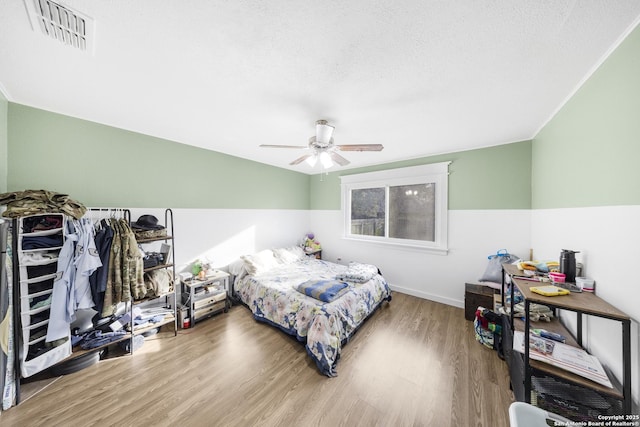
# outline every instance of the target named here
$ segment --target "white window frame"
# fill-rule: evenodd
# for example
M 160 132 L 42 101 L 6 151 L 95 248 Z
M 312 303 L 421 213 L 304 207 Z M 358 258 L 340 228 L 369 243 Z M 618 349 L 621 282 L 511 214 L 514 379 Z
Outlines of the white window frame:
M 394 169 L 343 176 L 341 178 L 342 200 L 342 210 L 344 214 L 344 233 L 343 238 L 350 240 L 386 245 L 391 245 L 419 250 L 431 253 L 446 255 L 448 250 L 448 165 L 452 162 L 441 162 L 432 164 Z M 387 237 L 389 224 L 388 218 L 389 212 L 388 201 L 389 186 L 435 183 L 435 238 L 434 242 L 428 241 L 393 238 Z M 385 236 L 371 236 L 351 234 L 351 191 L 366 188 L 384 188 L 387 193 L 385 211 L 386 218 Z

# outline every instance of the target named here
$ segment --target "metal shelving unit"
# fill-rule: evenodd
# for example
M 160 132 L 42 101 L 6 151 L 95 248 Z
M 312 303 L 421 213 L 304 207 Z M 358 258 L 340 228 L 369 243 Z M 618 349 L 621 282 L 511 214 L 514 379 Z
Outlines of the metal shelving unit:
M 571 384 L 586 388 L 620 401 L 622 405 L 622 414 L 630 414 L 632 409 L 631 378 L 631 338 L 630 317 L 592 293 L 585 292 L 566 295 L 548 297 L 533 292 L 529 289 L 541 283 L 519 279 L 520 272 L 514 264 L 503 264 L 503 280 L 506 272 L 511 278 L 512 283 L 510 294 L 513 302 L 515 287 L 519 290 L 523 296 L 526 316 L 523 322 L 515 319 L 512 309 L 510 319 L 511 339 L 515 330 L 522 330 L 525 338 L 525 349 L 524 356 L 512 350 L 507 360 L 510 368 L 512 386 L 516 399 L 531 403 L 532 379 L 533 373 L 541 373 Z M 583 316 L 594 316 L 619 322 L 621 327 L 622 343 L 622 384 L 617 384 L 614 378 L 610 377 L 615 388 L 609 388 L 550 364 L 530 359 L 530 345 L 528 337 L 531 329 L 530 309 L 531 303 L 542 304 L 554 309 L 576 313 L 576 333 L 575 338 L 557 317 L 550 323 L 544 323 L 544 328 L 568 337 L 567 344 L 582 348 L 583 324 Z
M 146 327 L 135 329 L 131 322 L 131 331 L 132 335 L 138 335 L 153 329 L 158 328 L 167 324 L 173 323 L 174 336 L 177 336 L 178 325 L 177 324 L 177 307 L 178 295 L 176 283 L 175 258 L 174 227 L 173 212 L 168 207 L 165 211 L 165 228 L 167 231 L 167 235 L 158 237 L 135 239 L 139 245 L 151 244 L 157 242 L 171 243 L 171 262 L 150 267 L 144 269 L 144 273 L 162 269 L 170 269 L 174 282 L 173 290 L 165 294 L 150 298 L 146 298 L 139 300 L 132 300 L 130 307 L 131 319 L 133 319 L 133 308 L 137 305 L 150 302 L 161 298 L 165 298 L 165 307 L 173 309 L 172 315 L 167 317 L 162 321 Z M 133 345 L 130 346 L 131 353 L 133 353 Z
M 140 300 L 131 300 L 124 309 L 130 312 L 133 320 L 133 307 L 157 299 L 164 298 L 165 305 L 174 311 L 162 321 L 146 327 L 135 329 L 131 321 L 129 333 L 102 346 L 86 350 L 70 346 L 70 338 L 60 345 L 34 357 L 27 358 L 30 348 L 44 342 L 44 336 L 35 338 L 32 331 L 37 328 L 46 328 L 49 319 L 43 319 L 34 324 L 35 316 L 47 311 L 43 309 L 33 309 L 28 305 L 33 297 L 43 297 L 51 293 L 56 269 L 41 276 L 31 273 L 28 269 L 32 267 L 21 262 L 22 254 L 29 252 L 47 252 L 57 255 L 62 246 L 54 246 L 37 249 L 24 249 L 22 243 L 24 237 L 58 235 L 62 236 L 66 221 L 66 215 L 58 213 L 42 213 L 25 217 L 56 216 L 61 218 L 62 227 L 41 232 L 25 233 L 22 229 L 24 217 L 12 220 L 11 227 L 13 246 L 13 275 L 14 291 L 13 300 L 15 325 L 14 332 L 14 340 L 17 349 L 22 345 L 21 357 L 16 357 L 14 363 L 18 378 L 16 382 L 16 404 L 20 404 L 20 378 L 25 378 L 43 370 L 61 365 L 79 358 L 102 350 L 106 347 L 128 340 L 132 340 L 134 336 L 173 322 L 174 336 L 177 336 L 177 299 L 179 295 L 176 284 L 175 264 L 172 262 L 144 269 L 144 273 L 160 269 L 171 269 L 174 282 L 173 289 L 166 294 Z M 169 209 L 165 209 L 165 218 L 166 236 L 137 240 L 137 244 L 146 244 L 160 241 L 171 242 L 171 258 L 175 261 L 174 227 L 173 212 Z M 100 216 L 111 218 L 120 217 L 131 223 L 130 210 L 115 208 L 97 208 L 88 210 Z M 57 257 L 41 263 L 57 267 Z M 133 345 L 130 345 L 130 353 L 133 353 Z

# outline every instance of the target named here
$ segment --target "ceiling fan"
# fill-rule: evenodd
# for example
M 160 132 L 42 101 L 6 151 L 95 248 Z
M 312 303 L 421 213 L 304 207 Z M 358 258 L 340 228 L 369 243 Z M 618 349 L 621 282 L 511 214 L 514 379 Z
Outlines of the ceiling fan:
M 287 148 L 300 149 L 309 148 L 311 152 L 300 157 L 290 163 L 290 165 L 296 165 L 306 160 L 313 168 L 319 159 L 324 168 L 332 167 L 334 162 L 343 167 L 351 162 L 336 152 L 338 151 L 381 151 L 384 147 L 380 144 L 365 144 L 335 145 L 332 135 L 335 128 L 325 120 L 318 120 L 316 123 L 316 135 L 311 137 L 307 146 L 299 145 L 281 145 L 261 144 L 260 147 L 275 148 Z

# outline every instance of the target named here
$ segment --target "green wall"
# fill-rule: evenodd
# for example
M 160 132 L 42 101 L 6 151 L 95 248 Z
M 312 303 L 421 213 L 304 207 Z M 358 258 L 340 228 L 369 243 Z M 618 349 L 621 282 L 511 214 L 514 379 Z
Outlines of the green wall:
M 0 92 L 0 192 L 42 188 L 65 193 L 90 206 L 206 208 L 340 209 L 340 175 L 351 174 L 446 161 L 450 161 L 449 209 L 517 209 L 625 205 L 640 205 L 640 168 L 638 164 L 640 155 L 640 27 L 635 29 L 533 140 L 481 149 L 428 157 L 308 177 L 302 174 L 223 154 L 11 103 Z
M 640 27 L 637 27 L 607 59 L 534 139 L 532 150 L 532 208 L 549 208 L 625 205 L 640 205 Z
M 8 138 L 7 132 L 8 114 L 8 101 L 0 90 L 0 193 L 5 192 L 7 188 L 8 158 L 7 148 L 8 144 L 7 140 Z
M 45 111 L 13 103 L 8 103 L 8 192 L 29 189 L 45 189 L 67 194 L 88 206 L 99 207 L 241 208 L 272 209 L 309 209 L 309 179 L 307 175 L 199 148 Z
M 448 161 L 452 162 L 449 166 L 449 210 L 497 209 L 531 209 L 531 140 L 515 143 L 486 148 L 440 155 L 337 172 L 313 176 L 311 182 L 311 209 L 324 210 L 339 210 L 341 206 L 340 176 L 345 175 Z

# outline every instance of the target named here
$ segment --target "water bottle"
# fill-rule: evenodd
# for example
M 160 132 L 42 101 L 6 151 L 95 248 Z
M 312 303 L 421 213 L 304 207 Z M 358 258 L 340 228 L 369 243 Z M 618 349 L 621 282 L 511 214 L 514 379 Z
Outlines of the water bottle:
M 576 251 L 563 249 L 562 250 L 559 263 L 560 267 L 560 272 L 565 274 L 566 278 L 565 279 L 566 282 L 574 283 L 576 275 L 576 265 L 575 254 L 580 252 Z

